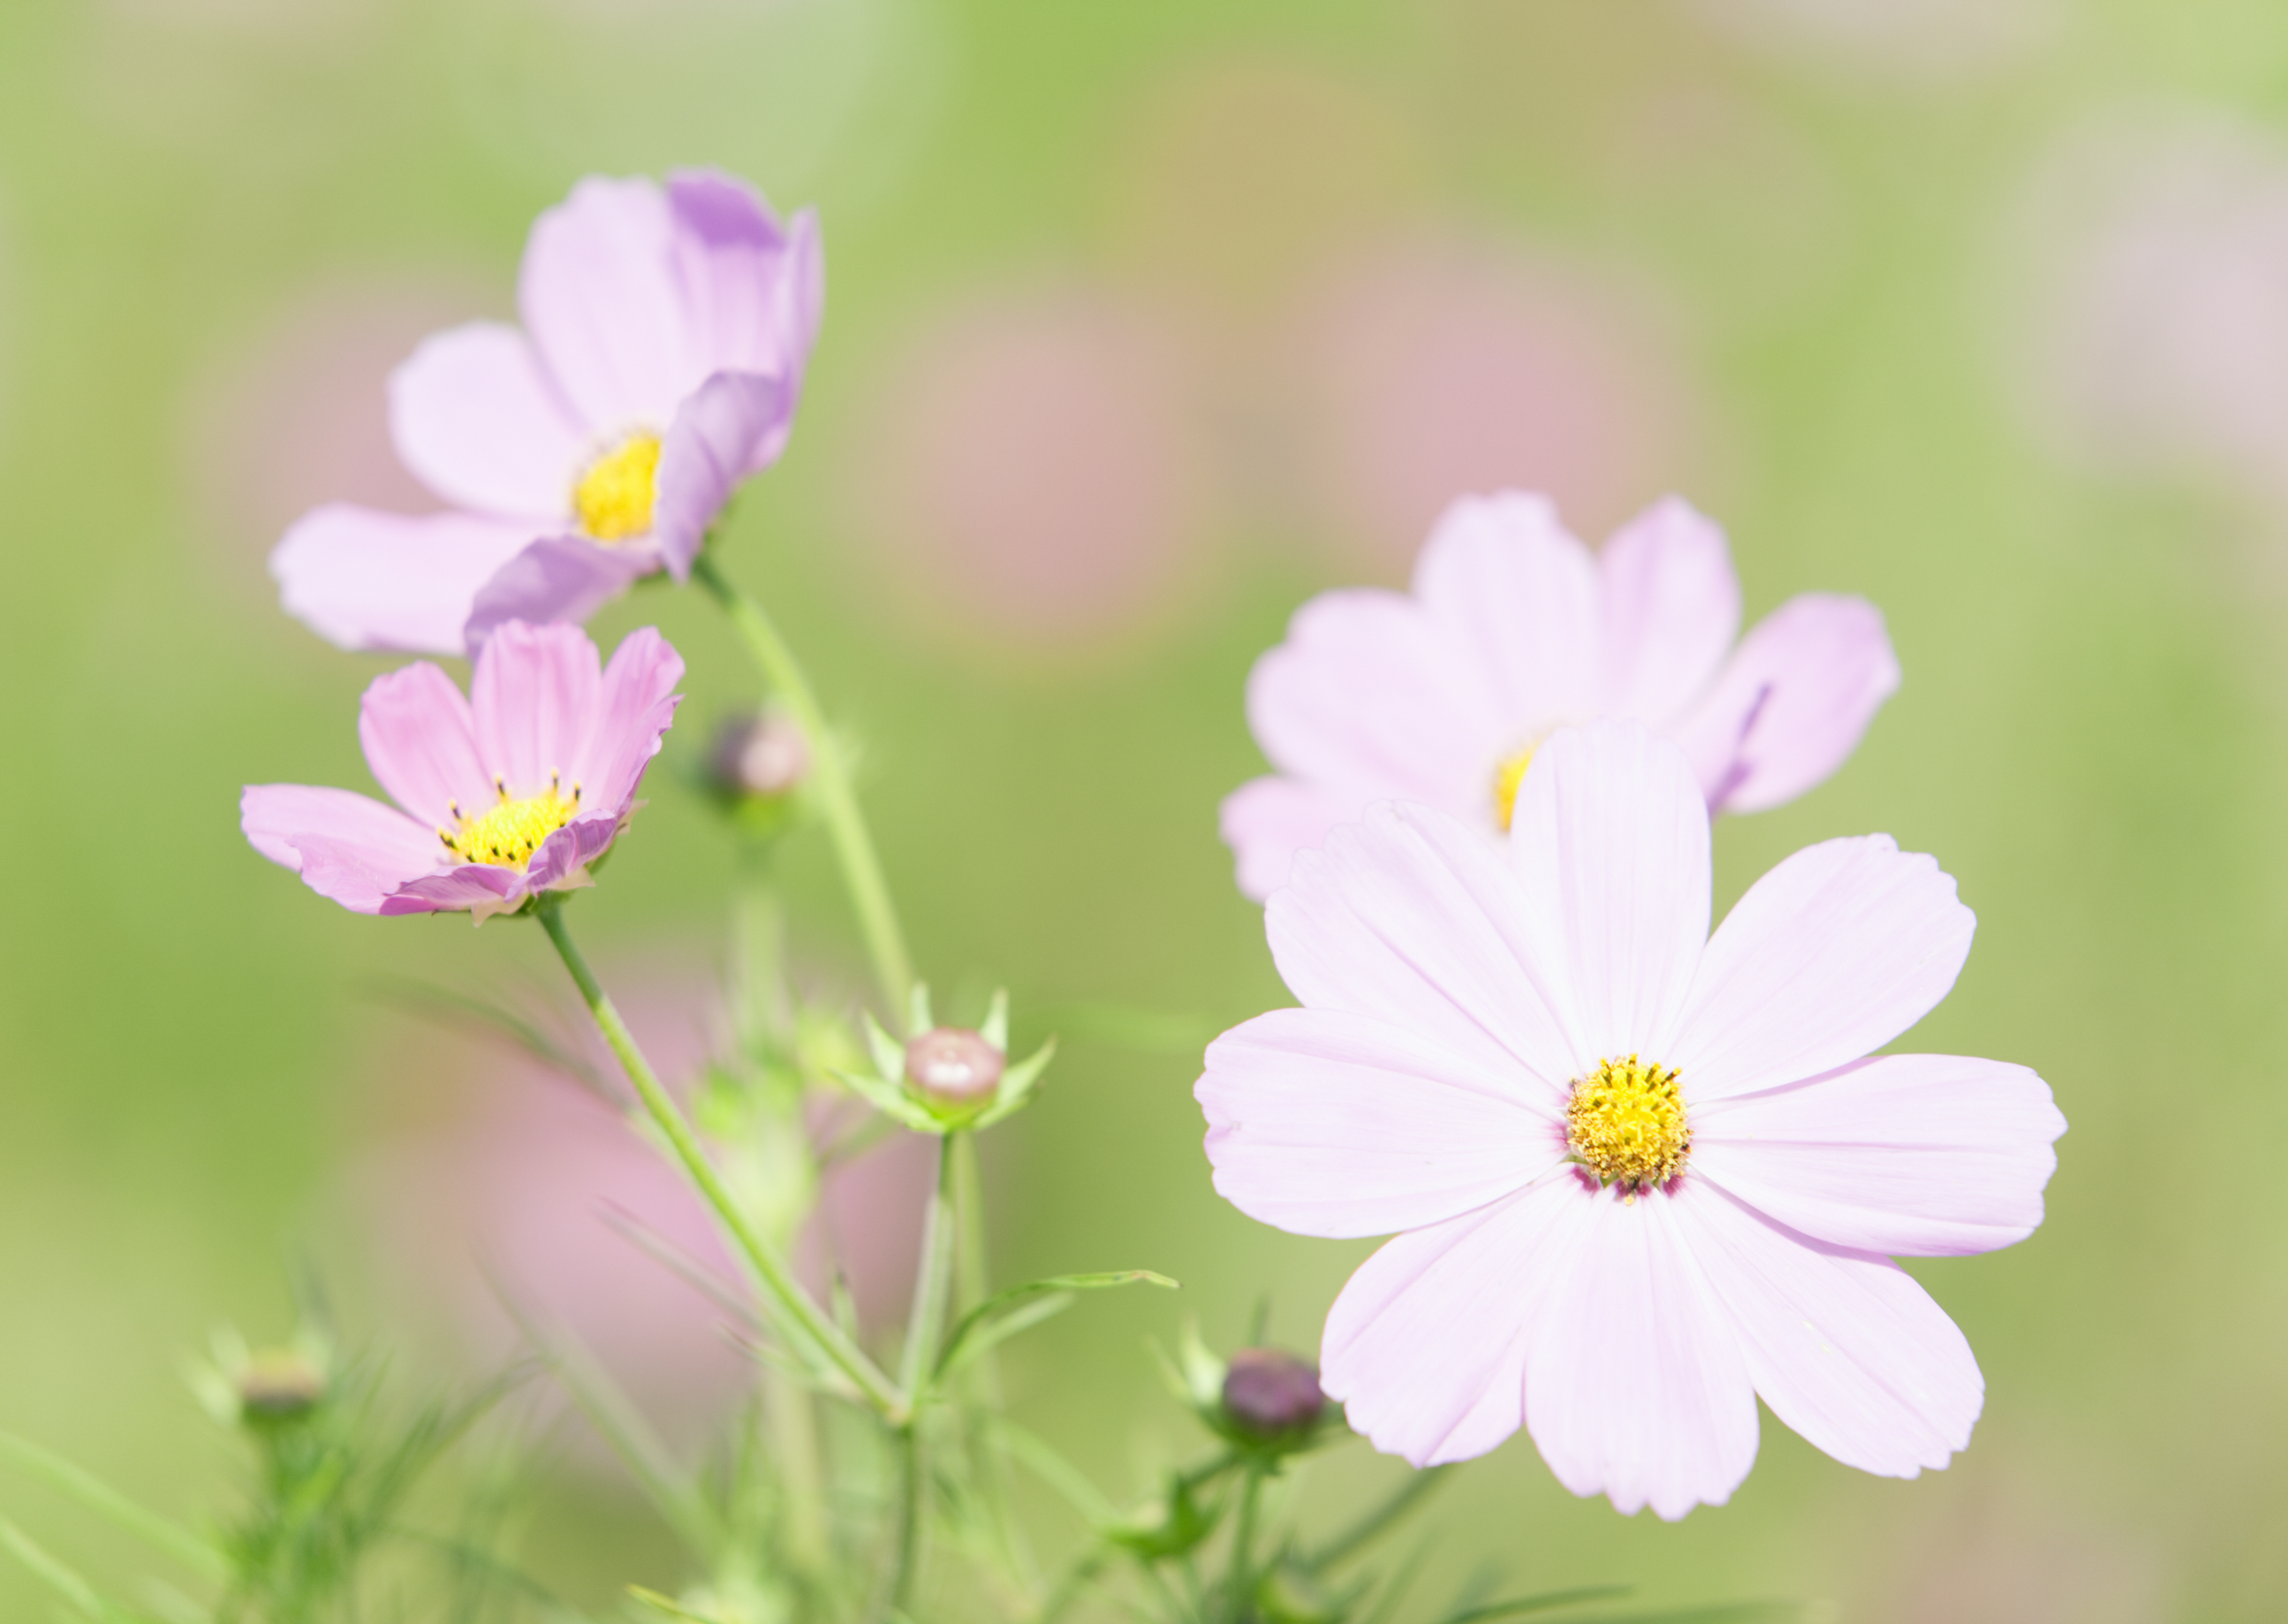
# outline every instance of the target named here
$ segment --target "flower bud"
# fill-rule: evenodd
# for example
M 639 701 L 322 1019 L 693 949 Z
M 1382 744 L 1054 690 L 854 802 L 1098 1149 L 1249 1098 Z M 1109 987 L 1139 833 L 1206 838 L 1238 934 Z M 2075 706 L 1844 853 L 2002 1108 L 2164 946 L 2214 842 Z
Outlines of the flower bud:
M 237 1394 L 242 1413 L 250 1422 L 279 1422 L 295 1419 L 313 1409 L 325 1395 L 325 1375 L 312 1360 L 291 1350 L 271 1350 L 254 1355 L 237 1376 Z
M 1238 1430 L 1261 1438 L 1305 1430 L 1318 1419 L 1327 1402 L 1318 1382 L 1316 1367 L 1287 1352 L 1272 1349 L 1241 1349 L 1230 1356 L 1220 1394 L 1225 1415 Z
M 791 717 L 775 709 L 727 719 L 717 732 L 713 755 L 713 772 L 719 786 L 731 795 L 779 798 L 800 786 L 811 766 L 811 746 L 801 728 Z
M 908 1042 L 905 1051 L 905 1075 L 911 1086 L 934 1099 L 950 1105 L 966 1105 L 981 1101 L 993 1093 L 1002 1079 L 1006 1060 L 1003 1052 L 974 1030 L 940 1026 Z

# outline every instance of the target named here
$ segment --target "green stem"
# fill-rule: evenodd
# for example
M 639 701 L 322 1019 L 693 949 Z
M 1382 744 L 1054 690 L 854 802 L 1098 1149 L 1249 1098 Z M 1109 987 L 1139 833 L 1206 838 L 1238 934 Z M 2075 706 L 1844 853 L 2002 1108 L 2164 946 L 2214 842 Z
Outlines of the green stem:
M 1251 1568 L 1253 1539 L 1262 1475 L 1251 1463 L 1246 1470 L 1233 1533 L 1226 1602 L 1226 1617 L 1235 1624 L 1247 1618 L 1254 1588 Z
M 826 821 L 880 988 L 893 1019 L 903 1022 L 914 976 L 900 924 L 842 750 L 829 726 L 803 669 L 763 607 L 724 576 L 710 554 L 703 551 L 693 565 L 692 574 L 722 606 L 763 673 L 801 726 L 812 751 L 812 787 Z
M 926 1510 L 926 1462 L 921 1428 L 932 1369 L 951 1289 L 957 1230 L 954 1210 L 954 1175 L 961 1135 L 957 1130 L 942 1135 L 934 1184 L 926 1217 L 922 1249 L 899 1382 L 909 1406 L 900 1418 L 899 1493 L 891 1567 L 882 1592 L 881 1617 L 906 1612 L 918 1578 Z
M 767 1303 L 777 1311 L 783 1329 L 794 1332 L 880 1413 L 894 1416 L 908 1408 L 908 1400 L 848 1335 L 826 1315 L 793 1277 L 785 1262 L 751 1227 L 723 1184 L 682 1113 L 659 1081 L 617 1010 L 575 946 L 562 920 L 562 895 L 550 892 L 540 899 L 536 913 L 578 987 L 602 1035 L 613 1049 L 646 1108 L 698 1192 L 706 1199 L 741 1251 Z

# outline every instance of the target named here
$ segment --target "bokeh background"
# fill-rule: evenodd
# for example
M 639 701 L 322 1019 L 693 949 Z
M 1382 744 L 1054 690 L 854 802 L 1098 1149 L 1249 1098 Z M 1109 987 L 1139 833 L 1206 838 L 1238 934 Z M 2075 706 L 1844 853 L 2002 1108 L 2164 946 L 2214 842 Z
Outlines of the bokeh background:
M 926 971 L 964 998 L 1005 981 L 1028 1026 L 1068 1034 L 1050 1085 L 991 1161 L 1002 1271 L 1156 1266 L 1186 1290 L 1087 1303 L 1011 1356 L 1021 1414 L 1121 1495 L 1189 1444 L 1144 1349 L 1190 1315 L 1227 1345 L 1267 1293 L 1275 1336 L 1302 1348 L 1363 1248 L 1259 1229 L 1212 1196 L 1188 1090 L 1205 1036 L 1284 998 L 1213 830 L 1217 798 L 1259 767 L 1240 711 L 1246 669 L 1315 589 L 1402 578 L 1430 516 L 1458 490 L 1541 485 L 1590 537 L 1673 489 L 1728 525 L 1753 614 L 1804 589 L 1863 591 L 1887 611 L 1907 680 L 1847 768 L 1796 805 L 1719 829 L 1720 904 L 1801 843 L 1876 828 L 1941 856 L 1982 923 L 1958 992 L 1909 1042 L 2037 1066 L 2072 1121 L 2043 1231 L 2005 1255 L 1913 1265 L 1977 1347 L 1990 1389 L 1974 1444 L 1947 1472 L 1905 1484 L 1855 1475 L 1766 1420 L 1761 1462 L 1735 1501 L 1671 1527 L 1565 1494 L 1521 1438 L 1464 1473 L 1430 1517 L 1445 1579 L 1498 1557 L 1520 1588 L 1633 1580 L 1649 1598 L 1825 1598 L 1850 1621 L 2269 1620 L 2288 1597 L 2288 1211 L 2275 1193 L 2288 1121 L 2288 10 L 2265 0 L 10 0 L 0 37 L 0 1417 L 171 1512 L 211 1516 L 233 1461 L 179 1379 L 215 1322 L 281 1337 L 305 1258 L 417 1385 L 499 1357 L 463 1312 L 470 1239 L 506 1206 L 550 1247 L 608 1248 L 585 1183 L 612 1156 L 489 1047 L 437 1034 L 373 990 L 390 975 L 535 998 L 554 985 L 528 927 L 352 918 L 255 857 L 234 830 L 242 782 L 365 782 L 352 730 L 357 692 L 386 661 L 339 655 L 277 614 L 263 558 L 286 522 L 326 496 L 425 507 L 385 445 L 381 380 L 426 329 L 506 314 L 525 226 L 580 175 L 717 162 L 824 217 L 830 313 L 790 455 L 742 502 L 725 553 L 775 604 L 865 752 L 866 792 Z M 580 914 L 592 953 L 703 1048 L 704 983 L 719 965 L 730 847 L 681 776 L 751 679 L 704 603 L 654 589 L 606 613 L 602 634 L 655 620 L 692 658 L 691 698 L 642 821 Z M 608 1471 L 559 1476 L 533 1560 L 576 1596 L 679 1579 L 670 1546 Z M 856 987 L 858 959 L 822 839 L 801 834 L 783 862 L 807 977 Z M 108 1573 L 142 1562 L 26 1480 L 5 1479 L 0 1511 Z M 614 1345 L 671 1409 L 730 1382 L 717 1347 Z M 1306 1504 L 1333 1516 L 1402 1470 L 1357 1445 L 1313 1468 Z M 46 1605 L 0 1568 L 0 1616 Z M 633 1298 L 604 1328 L 673 1318 Z

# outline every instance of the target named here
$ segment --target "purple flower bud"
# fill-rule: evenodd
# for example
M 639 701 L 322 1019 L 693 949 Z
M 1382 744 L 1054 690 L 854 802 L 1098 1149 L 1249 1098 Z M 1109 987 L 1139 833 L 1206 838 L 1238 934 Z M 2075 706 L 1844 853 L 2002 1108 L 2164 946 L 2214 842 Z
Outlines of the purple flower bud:
M 934 1098 L 951 1104 L 968 1104 L 989 1096 L 1001 1081 L 1005 1063 L 1005 1054 L 973 1030 L 941 1026 L 909 1042 L 905 1051 L 905 1076 L 914 1087 Z
M 759 715 L 730 717 L 717 732 L 712 764 L 717 781 L 731 794 L 775 797 L 786 795 L 799 786 L 809 772 L 812 758 L 809 741 L 798 725 L 784 713 L 771 709 Z
M 1238 1350 L 1230 1356 L 1222 1389 L 1222 1403 L 1227 1417 L 1242 1431 L 1266 1438 L 1306 1428 L 1318 1418 L 1326 1403 L 1315 1366 L 1282 1350 L 1256 1348 Z

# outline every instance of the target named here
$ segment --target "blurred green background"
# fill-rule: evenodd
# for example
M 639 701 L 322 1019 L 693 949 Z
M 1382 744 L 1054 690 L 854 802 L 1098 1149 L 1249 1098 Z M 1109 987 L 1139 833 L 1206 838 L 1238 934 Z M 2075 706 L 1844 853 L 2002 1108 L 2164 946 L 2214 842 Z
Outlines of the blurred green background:
M 1909 1043 L 2033 1064 L 2072 1121 L 2042 1232 L 2010 1253 L 1914 1266 L 1972 1338 L 1989 1384 L 1976 1440 L 1947 1472 L 1905 1484 L 1854 1474 L 1767 1420 L 1759 1466 L 1732 1503 L 1670 1526 L 1565 1494 L 1521 1438 L 1465 1472 L 1433 1513 L 1448 1578 L 1498 1557 L 1519 1588 L 1633 1580 L 1653 1598 L 1825 1597 L 1849 1620 L 2270 1620 L 2288 1598 L 2288 1216 L 2269 1192 L 2287 1133 L 2282 638 L 2288 605 L 2288 10 L 2251 0 L 13 0 L 0 11 L 0 1417 L 171 1512 L 211 1514 L 232 1456 L 187 1399 L 179 1367 L 218 1319 L 282 1335 L 291 1261 L 315 1248 L 358 1334 L 389 1340 L 339 1189 L 372 1140 L 450 1116 L 484 1052 L 448 1057 L 361 987 L 382 972 L 485 988 L 542 978 L 544 945 L 527 925 L 353 918 L 247 850 L 234 810 L 244 781 L 367 782 L 354 739 L 357 692 L 389 661 L 337 654 L 276 612 L 262 560 L 296 511 L 330 495 L 421 507 L 382 438 L 381 379 L 424 330 L 511 311 L 523 232 L 580 175 L 717 162 L 824 217 L 830 312 L 790 455 L 743 498 L 725 556 L 776 608 L 865 751 L 866 791 L 926 972 L 969 997 L 1005 980 L 1037 1032 L 1061 1008 L 1076 1035 L 992 1163 L 1002 1271 L 1151 1265 L 1186 1290 L 1085 1304 L 1012 1356 L 1020 1414 L 1123 1495 L 1188 1442 L 1143 1349 L 1189 1313 L 1227 1345 L 1267 1292 L 1275 1337 L 1304 1349 L 1362 1246 L 1302 1240 L 1251 1224 L 1212 1194 L 1189 1090 L 1202 1037 L 1284 999 L 1214 830 L 1217 798 L 1259 766 L 1240 709 L 1245 670 L 1311 590 L 1402 573 L 1441 495 L 1504 482 L 1546 484 L 1588 536 L 1679 488 L 1730 527 L 1752 614 L 1811 588 L 1865 592 L 1887 611 L 1907 681 L 1843 772 L 1795 805 L 1718 831 L 1720 905 L 1799 844 L 1875 828 L 1940 856 L 1982 923 L 1966 976 Z M 600 637 L 656 620 L 691 659 L 690 700 L 635 834 L 577 915 L 607 963 L 709 963 L 732 859 L 679 775 L 751 678 L 704 603 L 655 588 L 605 614 Z M 679 1577 L 634 1501 L 603 1479 L 565 1490 L 536 1557 L 577 1595 Z M 858 960 L 822 838 L 803 833 L 784 862 L 809 973 L 855 986 Z M 0 1509 L 99 1570 L 140 1571 L 135 1557 L 24 1480 L 4 1480 Z M 1329 1516 L 1396 1478 L 1361 1444 L 1316 1465 L 1304 1494 Z M 1157 1053 L 1111 1042 L 1104 1005 L 1156 1013 Z M 0 1616 L 46 1604 L 0 1568 Z

